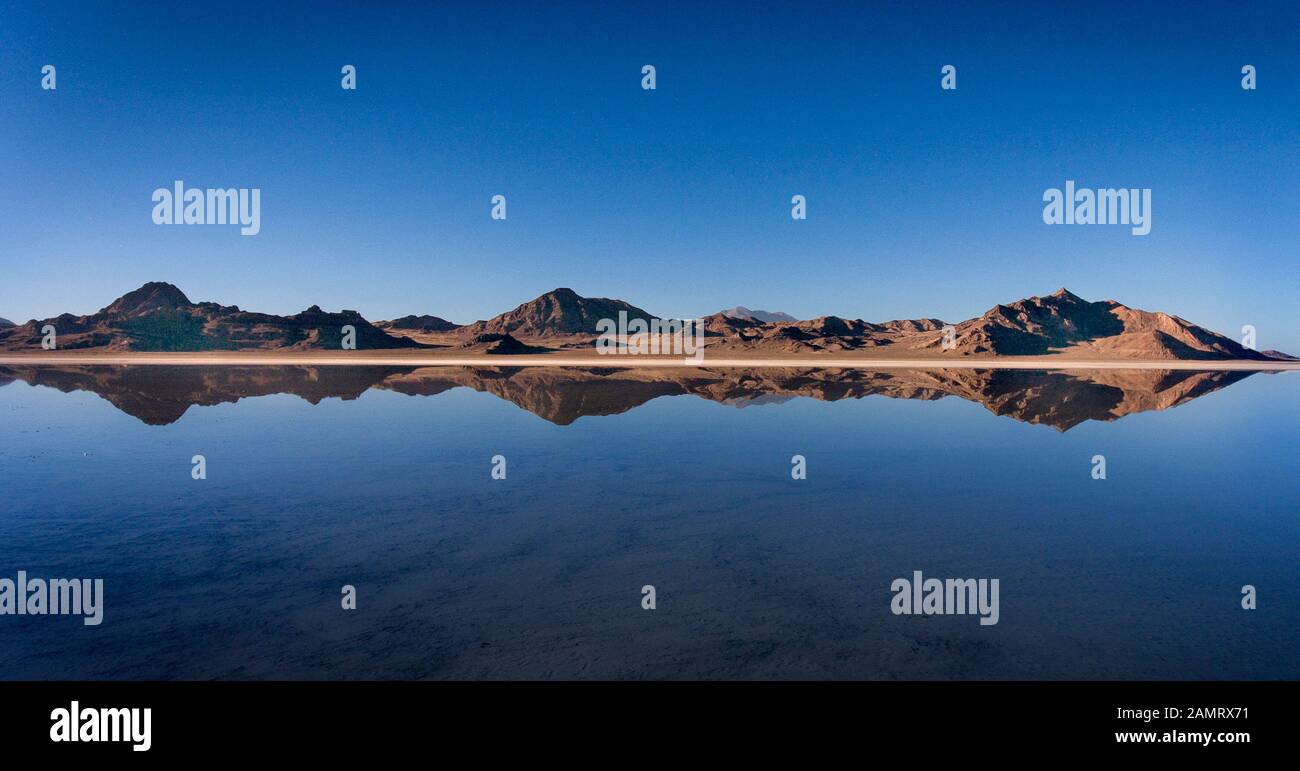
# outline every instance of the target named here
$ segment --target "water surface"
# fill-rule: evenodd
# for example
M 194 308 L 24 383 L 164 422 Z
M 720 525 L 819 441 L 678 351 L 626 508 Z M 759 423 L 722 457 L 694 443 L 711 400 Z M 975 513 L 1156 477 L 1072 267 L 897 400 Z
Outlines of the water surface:
M 87 628 L 76 618 L 0 616 L 0 678 L 1300 678 L 1300 569 L 1294 556 L 1300 533 L 1294 442 L 1300 414 L 1295 373 L 924 371 L 686 371 L 412 368 L 4 367 L 0 387 L 0 576 L 103 577 L 106 585 L 104 624 Z M 974 616 L 894 616 L 889 583 L 915 570 L 936 577 L 998 577 L 1001 621 L 981 627 Z M 339 608 L 344 583 L 358 587 L 359 609 Z M 1242 585 L 1258 587 L 1259 609 L 1240 608 Z M 206 456 L 208 479 L 191 480 L 191 456 Z M 808 479 L 790 479 L 794 454 L 807 457 Z M 1092 456 L 1107 456 L 1107 480 L 1091 479 Z M 642 610 L 640 588 L 657 587 L 658 609 Z M 507 479 L 491 479 L 492 456 L 507 457 Z

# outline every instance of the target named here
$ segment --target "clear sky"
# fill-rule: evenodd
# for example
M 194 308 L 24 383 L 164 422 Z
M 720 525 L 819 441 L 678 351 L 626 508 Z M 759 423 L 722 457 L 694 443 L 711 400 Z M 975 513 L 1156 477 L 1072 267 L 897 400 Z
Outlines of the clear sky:
M 275 313 L 350 307 L 373 319 L 428 312 L 462 323 L 487 317 L 556 287 L 627 300 L 661 316 L 696 315 L 739 304 L 807 317 L 829 313 L 875 320 L 922 315 L 960 321 L 999 303 L 1068 287 L 1080 295 L 1175 313 L 1238 338 L 1243 323 L 1257 326 L 1259 347 L 1300 352 L 1296 289 L 1300 241 L 1300 13 L 1294 4 L 1038 3 L 438 3 L 386 9 L 375 3 L 22 4 L 2 12 L 0 39 L 0 315 L 15 320 L 94 311 L 147 280 L 173 281 L 192 297 Z M 261 234 L 247 238 L 231 227 L 154 226 L 150 193 L 179 179 L 199 187 L 261 187 Z M 1122 226 L 1046 226 L 1042 192 L 1069 179 L 1085 187 L 1151 187 L 1152 232 L 1137 238 Z M 940 90 L 940 67 L 957 66 L 958 90 Z M 339 88 L 344 63 L 358 67 L 358 90 Z M 508 197 L 507 221 L 488 216 L 494 194 Z M 790 219 L 793 194 L 807 196 L 808 219 Z M 44 64 L 57 66 L 57 91 L 39 87 Z M 657 66 L 657 90 L 642 91 L 640 69 Z M 1257 66 L 1258 90 L 1240 88 L 1245 64 Z

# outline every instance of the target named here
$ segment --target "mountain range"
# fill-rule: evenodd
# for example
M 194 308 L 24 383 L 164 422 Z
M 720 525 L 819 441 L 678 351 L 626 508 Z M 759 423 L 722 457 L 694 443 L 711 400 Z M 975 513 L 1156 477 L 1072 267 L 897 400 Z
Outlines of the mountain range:
M 326 312 L 316 305 L 290 316 L 257 313 L 211 302 L 192 302 L 177 286 L 152 282 L 126 294 L 95 313 L 81 316 L 69 314 L 0 327 L 0 351 L 40 350 L 45 325 L 56 328 L 58 349 L 120 351 L 340 350 L 345 325 L 354 328 L 356 348 L 361 350 L 451 348 L 490 353 L 535 354 L 561 349 L 591 349 L 600 319 L 657 317 L 623 300 L 584 297 L 567 288 L 558 288 L 488 320 L 459 325 L 433 315 L 414 315 L 371 323 L 355 311 Z M 1061 354 L 1096 359 L 1176 360 L 1181 359 L 1239 359 L 1265 361 L 1292 358 L 1283 353 L 1250 349 L 1229 338 L 1172 315 L 1135 309 L 1112 300 L 1089 302 L 1063 288 L 1054 293 L 997 305 L 980 316 L 950 325 L 934 317 L 876 322 L 829 315 L 806 320 L 738 307 L 703 318 L 707 347 L 710 352 L 802 354 L 848 352 L 920 356 L 1015 356 Z
M 179 288 L 164 282 L 150 282 L 128 293 L 93 314 L 78 316 L 67 314 L 0 329 L 0 350 L 40 349 L 45 325 L 55 327 L 59 350 L 158 351 L 283 350 L 340 349 L 344 326 L 354 326 L 358 348 L 417 348 L 417 342 L 388 334 L 349 309 L 330 314 L 315 305 L 295 315 L 283 316 L 251 312 L 210 302 L 193 303 Z

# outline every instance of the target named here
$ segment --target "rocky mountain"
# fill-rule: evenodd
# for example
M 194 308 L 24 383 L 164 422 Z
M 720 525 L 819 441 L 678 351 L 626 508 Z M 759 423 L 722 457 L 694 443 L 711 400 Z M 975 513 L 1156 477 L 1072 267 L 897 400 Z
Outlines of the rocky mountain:
M 584 298 L 568 288 L 558 288 L 512 310 L 485 321 L 480 321 L 462 328 L 463 333 L 471 336 L 488 333 L 512 335 L 517 338 L 533 338 L 572 335 L 599 335 L 596 325 L 602 319 L 617 320 L 620 311 L 626 312 L 629 318 L 653 319 L 654 315 L 623 301 L 604 298 Z
M 54 326 L 59 350 L 160 351 L 284 350 L 341 349 L 345 325 L 354 327 L 357 349 L 420 347 L 408 338 L 390 335 L 370 324 L 355 311 L 326 312 L 316 305 L 290 317 L 244 311 L 235 306 L 223 306 L 210 302 L 194 303 L 175 285 L 153 281 L 121 297 L 94 314 L 75 316 L 70 314 L 0 329 L 0 350 L 41 350 L 43 326 Z
M 783 312 L 772 312 L 761 310 L 752 310 L 743 306 L 736 307 L 720 311 L 721 314 L 728 317 L 759 321 L 767 323 L 780 322 L 796 322 L 796 318 Z
M 1270 356 L 1244 347 L 1233 340 L 1171 315 L 1134 309 L 1112 300 L 1089 302 L 1063 288 L 1045 297 L 1036 297 L 996 306 L 981 316 L 955 325 L 955 348 L 947 353 L 959 355 L 984 354 L 1012 356 L 1066 353 L 1103 358 L 1125 358 L 1155 360 L 1180 359 L 1239 359 L 1268 360 Z M 942 351 L 942 330 L 918 340 L 922 349 Z
M 17 326 L 15 323 L 7 319 L 0 317 L 0 328 Z

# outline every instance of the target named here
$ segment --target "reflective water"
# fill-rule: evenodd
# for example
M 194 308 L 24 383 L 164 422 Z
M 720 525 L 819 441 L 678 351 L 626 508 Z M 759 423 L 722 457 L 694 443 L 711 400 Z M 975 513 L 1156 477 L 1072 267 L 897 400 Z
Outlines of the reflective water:
M 0 678 L 1300 678 L 1300 497 L 1295 470 L 1300 407 L 1295 373 L 959 371 L 426 369 L 396 368 L 0 367 L 0 531 L 0 576 L 102 577 L 107 588 L 103 624 L 93 628 L 69 617 L 0 615 Z M 890 613 L 890 582 L 917 569 L 933 577 L 1000 579 L 1000 623 L 981 627 L 975 616 L 898 616 Z M 340 609 L 340 587 L 357 587 L 358 610 Z M 1241 609 L 1241 588 L 1256 586 L 1258 609 Z M 191 479 L 191 457 L 207 458 L 207 480 Z M 807 480 L 790 478 L 794 454 L 807 458 Z M 642 585 L 657 589 L 657 610 L 641 609 Z M 507 479 L 491 479 L 492 456 L 506 456 Z M 1107 479 L 1090 475 L 1097 454 L 1106 456 Z

